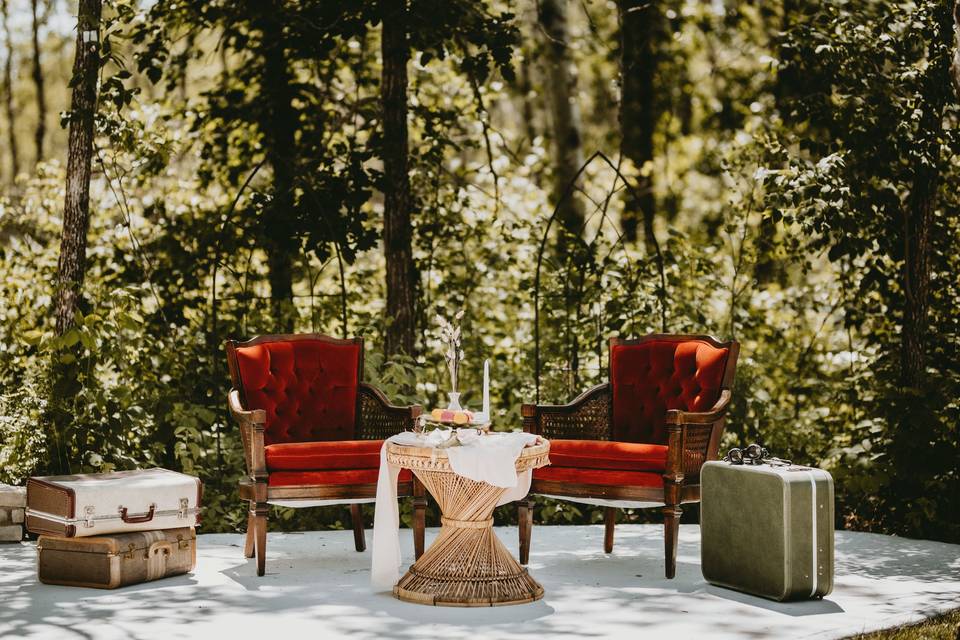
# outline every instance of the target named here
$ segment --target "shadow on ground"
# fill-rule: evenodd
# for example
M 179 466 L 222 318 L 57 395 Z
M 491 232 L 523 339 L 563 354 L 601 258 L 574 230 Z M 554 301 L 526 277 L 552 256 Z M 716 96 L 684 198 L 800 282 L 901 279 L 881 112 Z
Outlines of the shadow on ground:
M 528 605 L 471 609 L 431 607 L 400 602 L 387 593 L 372 593 L 368 585 L 370 553 L 355 553 L 350 531 L 269 535 L 267 576 L 256 578 L 253 561 L 242 558 L 242 536 L 221 534 L 200 536 L 199 569 L 193 574 L 111 591 L 40 585 L 35 579 L 35 549 L 29 544 L 0 547 L 0 636 L 22 638 L 135 639 L 193 637 L 262 637 L 281 640 L 317 634 L 363 638 L 458 638 L 467 633 L 484 637 L 562 636 L 596 638 L 638 633 L 667 634 L 676 637 L 836 637 L 919 618 L 955 606 L 960 598 L 960 546 L 838 531 L 836 591 L 823 601 L 777 603 L 705 584 L 699 570 L 699 529 L 695 526 L 682 526 L 677 579 L 663 579 L 662 528 L 655 525 L 626 525 L 617 528 L 617 545 L 612 555 L 602 553 L 602 527 L 537 527 L 534 531 L 530 571 L 546 588 L 545 599 Z M 516 528 L 499 528 L 499 536 L 516 551 Z M 407 530 L 402 537 L 407 563 L 412 544 Z

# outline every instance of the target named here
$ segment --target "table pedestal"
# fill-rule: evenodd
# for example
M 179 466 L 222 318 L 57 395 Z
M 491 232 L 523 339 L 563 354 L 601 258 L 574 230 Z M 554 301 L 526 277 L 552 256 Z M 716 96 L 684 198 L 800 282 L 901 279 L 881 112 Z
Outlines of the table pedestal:
M 527 603 L 543 598 L 543 588 L 507 550 L 493 531 L 493 511 L 506 489 L 460 476 L 451 471 L 445 457 L 429 459 L 397 455 L 395 462 L 411 469 L 437 501 L 443 514 L 440 535 L 399 581 L 392 592 L 400 599 L 411 602 L 443 606 L 491 606 Z M 526 449 L 516 463 L 519 471 L 547 464 L 548 444 Z

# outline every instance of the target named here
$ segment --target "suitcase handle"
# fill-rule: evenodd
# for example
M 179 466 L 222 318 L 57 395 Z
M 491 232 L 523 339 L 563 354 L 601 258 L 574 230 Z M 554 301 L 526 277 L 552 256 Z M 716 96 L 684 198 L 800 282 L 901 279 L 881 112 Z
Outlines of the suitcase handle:
M 151 504 L 147 513 L 141 516 L 128 516 L 128 509 L 122 506 L 119 510 L 122 521 L 129 524 L 136 524 L 149 522 L 153 519 L 156 507 L 156 504 Z
M 149 581 L 165 577 L 167 568 L 167 562 L 172 550 L 172 544 L 168 541 L 159 541 L 150 545 L 146 553 L 147 565 L 147 580 Z

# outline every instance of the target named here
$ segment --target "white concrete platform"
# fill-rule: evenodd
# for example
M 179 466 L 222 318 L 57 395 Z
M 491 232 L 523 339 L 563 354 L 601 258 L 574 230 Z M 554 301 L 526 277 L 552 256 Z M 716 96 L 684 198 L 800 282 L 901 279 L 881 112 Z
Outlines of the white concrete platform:
M 665 638 L 680 640 L 710 638 L 836 638 L 922 619 L 960 605 L 960 546 L 858 533 L 836 532 L 836 590 L 823 601 L 781 604 L 706 585 L 699 569 L 699 528 L 681 526 L 678 577 L 670 582 L 662 577 L 662 527 L 652 525 L 620 525 L 613 555 L 602 553 L 602 527 L 535 527 L 530 570 L 546 589 L 545 599 L 532 604 L 493 608 L 439 608 L 403 603 L 384 593 L 373 594 L 368 586 L 370 553 L 355 553 L 351 531 L 269 535 L 267 575 L 257 579 L 253 562 L 242 557 L 243 536 L 230 534 L 201 535 L 196 573 L 112 591 L 40 585 L 35 578 L 35 551 L 32 544 L 0 545 L 0 638 L 74 640 L 179 638 L 292 640 L 301 637 L 319 640 L 336 637 L 413 639 L 420 638 Z M 516 551 L 516 528 L 496 529 L 511 550 Z M 409 530 L 402 537 L 405 553 L 413 549 Z

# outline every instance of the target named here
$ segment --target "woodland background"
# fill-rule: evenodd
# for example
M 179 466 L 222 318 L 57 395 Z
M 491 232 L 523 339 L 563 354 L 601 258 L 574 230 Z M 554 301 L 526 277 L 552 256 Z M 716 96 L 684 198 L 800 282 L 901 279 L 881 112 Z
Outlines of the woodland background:
M 206 483 L 204 531 L 237 530 L 246 518 L 235 488 L 243 467 L 238 430 L 227 417 L 224 340 L 271 332 L 310 331 L 366 337 L 366 376 L 396 400 L 438 406 L 447 383 L 432 317 L 465 308 L 463 389 L 477 390 L 483 358 L 491 358 L 497 428 L 517 428 L 523 401 L 563 402 L 606 376 L 606 338 L 658 331 L 708 333 L 743 343 L 724 447 L 760 440 L 775 455 L 829 469 L 836 479 L 838 526 L 960 542 L 960 250 L 957 32 L 952 2 L 872 0 L 516 0 L 143 0 L 0 0 L 0 481 L 20 483 L 30 474 L 160 465 L 200 475 Z M 287 529 L 343 526 L 346 509 L 284 510 L 271 524 Z M 597 521 L 588 507 L 542 501 L 536 518 L 549 523 Z

